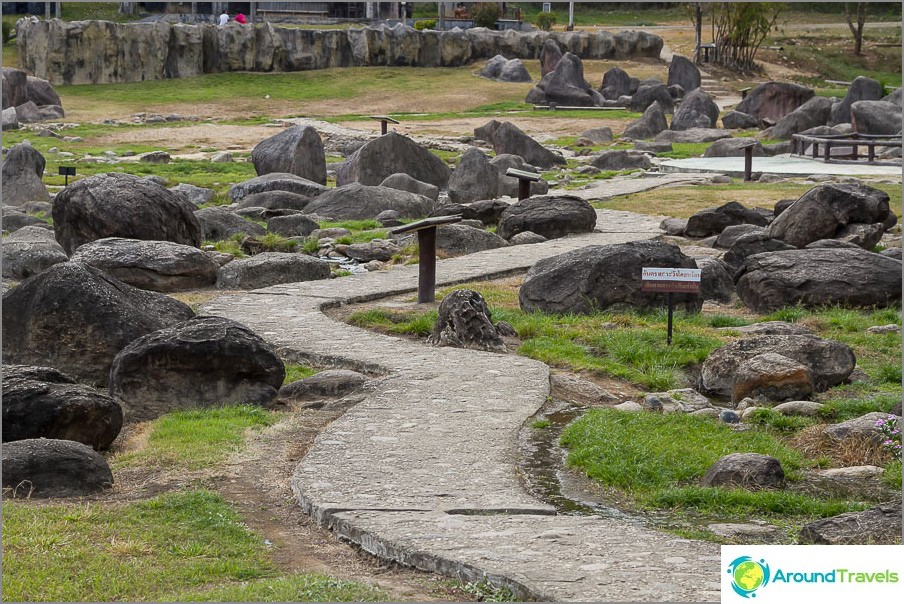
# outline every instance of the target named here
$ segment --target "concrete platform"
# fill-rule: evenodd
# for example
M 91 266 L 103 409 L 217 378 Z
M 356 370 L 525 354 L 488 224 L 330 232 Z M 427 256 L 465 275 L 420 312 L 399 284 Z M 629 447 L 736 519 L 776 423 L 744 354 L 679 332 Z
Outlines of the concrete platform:
M 790 177 L 803 177 L 815 174 L 846 176 L 892 177 L 900 179 L 902 175 L 902 165 L 870 165 L 863 163 L 843 163 L 833 162 L 829 163 L 798 157 L 794 157 L 787 154 L 771 157 L 754 157 L 752 167 L 753 173 L 767 173 Z M 744 174 L 744 157 L 729 157 L 727 158 L 694 158 L 664 161 L 660 165 L 661 171 L 669 173 L 674 172 L 719 173 L 741 179 Z

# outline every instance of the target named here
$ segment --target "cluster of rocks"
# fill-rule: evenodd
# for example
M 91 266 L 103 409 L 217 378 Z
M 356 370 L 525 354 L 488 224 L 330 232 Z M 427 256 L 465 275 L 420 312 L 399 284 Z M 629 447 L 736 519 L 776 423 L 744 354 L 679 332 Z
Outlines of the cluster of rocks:
M 25 124 L 59 119 L 65 116 L 59 96 L 47 80 L 27 75 L 25 71 L 19 69 L 3 67 L 2 72 L 2 130 L 18 129 L 20 123 Z
M 507 59 L 501 55 L 496 55 L 487 62 L 486 65 L 477 73 L 482 77 L 493 80 L 503 82 L 531 82 L 532 78 L 520 59 Z

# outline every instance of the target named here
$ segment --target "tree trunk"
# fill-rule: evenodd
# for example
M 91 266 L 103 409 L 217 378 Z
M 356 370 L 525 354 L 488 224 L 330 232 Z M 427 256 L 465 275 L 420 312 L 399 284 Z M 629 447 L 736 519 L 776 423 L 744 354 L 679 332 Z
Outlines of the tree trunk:
M 695 2 L 695 47 L 694 62 L 698 64 L 701 62 L 702 29 L 702 6 L 700 2 Z
M 844 5 L 846 20 L 850 30 L 854 38 L 854 54 L 858 56 L 862 55 L 862 45 L 863 31 L 868 10 L 868 2 L 851 3 L 845 2 Z M 856 14 L 852 16 L 851 4 L 855 4 Z M 853 19 L 856 18 L 856 27 Z

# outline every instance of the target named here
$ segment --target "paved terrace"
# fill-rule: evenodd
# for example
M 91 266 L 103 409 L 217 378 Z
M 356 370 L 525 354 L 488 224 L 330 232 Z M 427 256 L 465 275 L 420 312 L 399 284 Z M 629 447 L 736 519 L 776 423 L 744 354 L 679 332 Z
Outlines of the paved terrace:
M 512 588 L 518 597 L 552 601 L 710 601 L 719 600 L 719 546 L 654 531 L 636 522 L 592 516 L 565 516 L 529 495 L 520 482 L 517 469 L 519 429 L 544 403 L 549 392 L 549 368 L 543 363 L 516 356 L 430 346 L 366 331 L 329 319 L 320 309 L 417 291 L 416 265 L 347 278 L 282 285 L 214 299 L 202 311 L 241 321 L 276 346 L 285 357 L 384 375 L 375 392 L 325 429 L 297 468 L 292 485 L 302 507 L 319 522 L 375 556 L 470 581 L 488 580 Z M 523 246 L 514 246 L 437 262 L 438 286 L 521 273 L 540 259 L 588 245 L 619 243 L 656 237 L 660 218 L 624 212 L 598 211 L 599 232 Z M 634 189 L 646 181 L 646 189 L 675 181 L 677 177 L 633 180 L 627 188 Z

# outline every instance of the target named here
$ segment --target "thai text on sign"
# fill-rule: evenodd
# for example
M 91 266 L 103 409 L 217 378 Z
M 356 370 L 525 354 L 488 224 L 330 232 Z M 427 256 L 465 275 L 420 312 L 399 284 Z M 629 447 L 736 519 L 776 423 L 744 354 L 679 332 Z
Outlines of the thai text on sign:
M 642 268 L 642 291 L 650 292 L 699 293 L 702 269 L 668 268 Z

